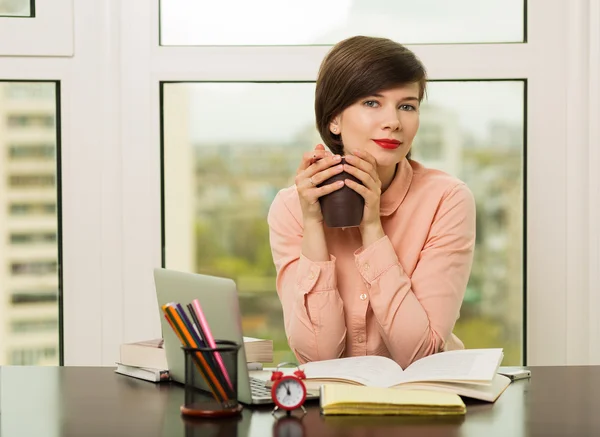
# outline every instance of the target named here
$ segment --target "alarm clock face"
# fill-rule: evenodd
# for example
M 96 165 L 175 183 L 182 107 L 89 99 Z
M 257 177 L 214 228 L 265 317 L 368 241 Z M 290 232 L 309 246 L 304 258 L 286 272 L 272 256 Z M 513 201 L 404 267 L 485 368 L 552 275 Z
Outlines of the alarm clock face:
M 300 407 L 306 399 L 306 389 L 303 383 L 298 379 L 292 376 L 285 376 L 275 383 L 272 388 L 272 396 L 274 401 L 278 407 L 287 410 L 292 410 Z

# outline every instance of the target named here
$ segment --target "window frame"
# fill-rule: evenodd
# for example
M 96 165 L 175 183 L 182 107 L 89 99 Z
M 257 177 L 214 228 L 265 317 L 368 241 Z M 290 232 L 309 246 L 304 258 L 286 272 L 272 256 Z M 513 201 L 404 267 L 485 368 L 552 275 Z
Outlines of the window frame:
M 597 329 L 591 332 L 591 312 L 598 313 L 587 306 L 594 284 L 577 279 L 592 272 L 589 255 L 588 230 L 598 239 L 598 228 L 589 221 L 588 199 L 580 193 L 589 193 L 586 166 L 590 138 L 583 135 L 588 109 L 585 105 L 573 105 L 585 97 L 591 80 L 584 61 L 588 55 L 585 30 L 590 20 L 588 13 L 596 0 L 580 0 L 573 5 L 558 1 L 528 0 L 527 44 L 481 44 L 409 45 L 427 67 L 430 78 L 436 80 L 475 80 L 514 79 L 527 81 L 527 102 L 525 174 L 525 209 L 527 216 L 524 231 L 526 241 L 524 282 L 527 292 L 524 296 L 527 364 L 562 364 L 590 361 L 591 337 L 598 337 Z M 140 22 L 151 21 L 152 27 L 140 36 L 141 27 L 128 29 L 141 41 L 150 40 L 151 44 L 124 46 L 128 65 L 125 69 L 130 77 L 143 82 L 135 87 L 125 87 L 123 97 L 125 136 L 132 147 L 125 153 L 123 162 L 124 204 L 124 236 L 131 251 L 124 253 L 124 263 L 136 267 L 127 271 L 124 281 L 128 289 L 145 291 L 126 297 L 123 311 L 130 315 L 141 301 L 145 309 L 136 314 L 135 320 L 125 320 L 128 332 L 160 334 L 154 296 L 143 293 L 153 293 L 152 268 L 161 266 L 160 158 L 160 83 L 170 81 L 314 81 L 319 63 L 329 48 L 324 46 L 270 47 L 168 47 L 158 45 L 158 7 L 147 9 Z M 139 18 L 140 6 L 132 2 L 125 13 Z M 148 166 L 139 170 L 137 157 L 145 154 Z M 141 119 L 152 128 L 143 131 L 135 126 Z M 582 285 L 576 294 L 567 292 L 575 282 Z M 588 81 L 579 82 L 572 79 L 585 74 Z M 576 318 L 575 313 L 590 316 Z M 141 114 L 133 109 L 144 107 Z
M 60 324 L 59 361 L 60 365 L 87 365 L 114 364 L 123 335 L 119 304 L 123 290 L 121 284 L 121 261 L 122 241 L 120 233 L 121 212 L 120 153 L 119 71 L 120 64 L 118 27 L 121 15 L 120 0 L 102 0 L 91 2 L 80 2 L 76 10 L 72 10 L 72 0 L 47 0 L 48 7 L 70 5 L 71 20 L 64 24 L 78 41 L 77 52 L 56 49 L 50 53 L 19 51 L 15 45 L 10 48 L 21 56 L 9 56 L 0 52 L 0 81 L 56 81 L 59 85 L 58 106 L 60 113 L 58 137 L 61 150 L 59 173 L 62 201 L 59 213 L 62 232 L 59 248 L 61 256 L 58 310 Z M 33 26 L 28 33 L 16 33 L 29 38 L 45 38 L 48 29 Z M 0 326 L 0 337 L 5 334 Z M 73 22 L 78 24 L 73 32 Z
M 161 336 L 159 313 L 151 269 L 162 266 L 160 179 L 160 83 L 166 81 L 274 80 L 279 81 L 313 81 L 319 64 L 329 47 L 160 47 L 159 42 L 158 0 L 100 0 L 92 2 L 79 2 L 64 30 L 70 32 L 78 47 L 61 51 L 56 43 L 54 55 L 9 43 L 0 20 L 0 80 L 55 80 L 59 82 L 62 210 L 63 339 L 65 365 L 115 365 L 121 343 Z M 490 79 L 522 79 L 527 81 L 526 224 L 526 287 L 527 365 L 600 364 L 600 191 L 599 125 L 592 121 L 600 119 L 600 0 L 528 0 L 527 44 L 409 45 L 424 62 L 432 80 Z M 38 26 L 25 35 L 33 39 L 48 38 L 48 28 Z M 72 4 L 72 0 L 46 0 L 55 5 Z
M 73 56 L 74 42 L 73 0 L 35 0 L 35 15 L 31 17 L 12 17 L 0 16 L 0 56 Z

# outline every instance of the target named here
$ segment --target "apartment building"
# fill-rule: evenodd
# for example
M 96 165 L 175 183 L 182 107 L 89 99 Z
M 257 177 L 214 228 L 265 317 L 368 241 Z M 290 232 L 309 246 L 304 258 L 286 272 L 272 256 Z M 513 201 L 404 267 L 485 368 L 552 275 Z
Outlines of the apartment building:
M 52 82 L 0 82 L 0 328 L 0 364 L 29 365 L 58 364 L 59 357 L 58 300 L 59 276 L 59 257 L 58 219 L 59 215 L 57 180 L 57 111 L 56 84 Z

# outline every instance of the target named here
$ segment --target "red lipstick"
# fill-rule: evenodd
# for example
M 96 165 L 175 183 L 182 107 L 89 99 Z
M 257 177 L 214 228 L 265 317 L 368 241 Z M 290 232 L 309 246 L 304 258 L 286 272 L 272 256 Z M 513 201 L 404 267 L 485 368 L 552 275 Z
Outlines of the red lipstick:
M 394 149 L 398 148 L 401 144 L 401 142 L 397 140 L 389 139 L 374 139 L 373 141 L 381 147 L 385 149 L 391 150 Z

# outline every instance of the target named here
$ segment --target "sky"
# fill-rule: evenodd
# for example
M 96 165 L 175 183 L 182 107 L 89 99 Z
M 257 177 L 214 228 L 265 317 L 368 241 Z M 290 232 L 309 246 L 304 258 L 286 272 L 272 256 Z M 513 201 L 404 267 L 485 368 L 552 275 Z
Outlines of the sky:
M 293 84 L 215 83 L 166 84 L 166 92 L 172 87 L 183 87 L 190 92 L 190 136 L 193 142 L 238 141 L 246 142 L 255 140 L 268 141 L 279 141 L 291 136 L 308 125 L 314 126 L 314 83 Z M 428 87 L 428 95 L 426 103 L 443 107 L 458 114 L 458 120 L 463 130 L 468 131 L 480 137 L 486 137 L 488 130 L 488 126 L 491 121 L 500 121 L 520 126 L 523 122 L 524 96 L 524 86 L 522 81 L 454 82 L 429 82 Z

